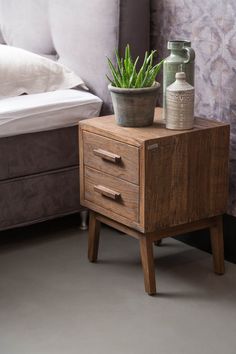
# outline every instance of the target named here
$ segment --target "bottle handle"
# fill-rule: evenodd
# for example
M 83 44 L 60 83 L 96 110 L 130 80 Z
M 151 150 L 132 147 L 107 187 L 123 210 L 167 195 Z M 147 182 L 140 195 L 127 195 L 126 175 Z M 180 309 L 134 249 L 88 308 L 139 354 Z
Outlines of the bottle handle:
M 190 61 L 194 61 L 195 57 L 195 51 L 190 47 L 185 47 L 184 50 L 186 50 L 187 54 L 187 60 L 184 61 L 185 64 L 189 63 Z

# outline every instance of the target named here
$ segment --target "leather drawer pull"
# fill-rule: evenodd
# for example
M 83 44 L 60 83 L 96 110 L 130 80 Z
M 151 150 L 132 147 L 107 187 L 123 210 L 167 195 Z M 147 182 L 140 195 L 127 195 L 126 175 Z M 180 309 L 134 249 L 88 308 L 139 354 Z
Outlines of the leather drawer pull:
M 112 199 L 115 200 L 119 199 L 121 196 L 121 194 L 120 193 L 105 187 L 100 185 L 96 185 L 98 186 L 94 186 L 94 191 L 95 191 L 101 194 L 102 195 Z
M 117 155 L 107 151 L 100 149 L 94 149 L 93 151 L 94 155 L 101 157 L 103 159 L 110 161 L 114 163 L 119 163 L 121 160 L 121 156 Z

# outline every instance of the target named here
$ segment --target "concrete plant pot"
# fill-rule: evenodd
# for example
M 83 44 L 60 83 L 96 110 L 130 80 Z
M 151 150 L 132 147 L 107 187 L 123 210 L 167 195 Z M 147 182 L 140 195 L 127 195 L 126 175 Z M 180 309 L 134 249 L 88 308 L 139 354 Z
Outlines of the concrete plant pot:
M 156 103 L 158 91 L 160 84 L 156 81 L 153 86 L 145 88 L 135 88 L 131 89 L 129 88 L 121 88 L 115 87 L 110 84 L 108 88 L 111 94 L 114 111 L 117 124 L 121 126 L 128 127 L 141 127 L 148 126 L 153 124 L 154 114 Z

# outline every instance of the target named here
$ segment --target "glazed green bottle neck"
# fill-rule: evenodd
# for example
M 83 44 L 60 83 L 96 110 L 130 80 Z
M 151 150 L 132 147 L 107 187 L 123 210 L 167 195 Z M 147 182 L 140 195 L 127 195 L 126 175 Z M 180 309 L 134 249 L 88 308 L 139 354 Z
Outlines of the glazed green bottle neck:
M 178 50 L 174 49 L 172 49 L 170 53 L 171 57 L 172 55 L 185 56 L 186 55 L 186 51 L 183 49 Z

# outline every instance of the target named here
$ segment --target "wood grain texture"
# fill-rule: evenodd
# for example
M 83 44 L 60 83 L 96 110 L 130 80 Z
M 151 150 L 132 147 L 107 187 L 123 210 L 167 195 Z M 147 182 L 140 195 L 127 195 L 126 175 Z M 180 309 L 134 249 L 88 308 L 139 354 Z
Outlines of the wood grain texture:
M 113 116 L 92 119 L 80 123 L 80 152 L 81 170 L 80 174 L 81 190 L 81 204 L 96 212 L 90 217 L 89 246 L 89 260 L 96 260 L 98 247 L 100 222 L 107 224 L 139 240 L 141 257 L 144 275 L 145 289 L 148 294 L 156 294 L 154 261 L 153 256 L 153 243 L 166 237 L 170 237 L 205 228 L 210 228 L 215 273 L 223 274 L 224 270 L 222 220 L 221 215 L 226 211 L 228 194 L 229 132 L 229 126 L 218 122 L 197 118 L 194 129 L 185 131 L 178 131 L 166 130 L 161 119 L 162 111 L 157 108 L 155 121 L 153 126 L 144 128 L 127 128 L 116 126 Z M 124 166 L 119 165 L 120 161 L 125 161 Z M 94 149 L 99 152 L 94 154 Z
M 144 234 L 122 224 L 101 214 L 91 212 L 89 236 L 89 258 L 92 262 L 97 260 L 97 256 L 99 237 L 99 229 L 97 225 L 100 226 L 100 222 L 104 223 L 138 240 L 140 244 L 140 252 L 144 276 L 145 291 L 150 295 L 156 294 L 155 265 L 153 255 L 153 242 L 160 240 L 165 237 L 175 236 L 179 234 L 185 233 L 204 228 L 210 228 L 211 232 L 212 247 L 214 264 L 214 271 L 218 274 L 224 274 L 224 261 L 222 224 L 222 220 L 221 216 L 196 221 L 191 223 L 165 229 L 159 230 L 153 233 Z
M 96 220 L 96 215 L 95 213 L 91 211 L 89 217 L 89 227 L 88 246 L 88 258 L 90 261 L 91 262 L 96 262 L 97 260 L 99 244 L 100 230 L 100 222 L 97 218 Z
M 155 269 L 153 253 L 153 246 L 152 241 L 145 237 L 144 237 L 140 239 L 140 252 L 142 265 L 144 276 L 144 280 L 145 290 L 149 295 L 153 295 L 156 294 L 156 286 L 155 273 Z
M 211 244 L 212 248 L 213 259 L 214 269 L 215 273 L 220 275 L 224 274 L 225 270 L 224 263 L 224 248 L 223 227 L 223 223 L 222 218 L 223 217 L 219 216 L 215 224 L 212 225 L 210 229 Z
M 95 185 L 94 187 L 94 191 L 99 193 L 103 196 L 110 198 L 114 200 L 119 200 L 117 199 L 121 198 L 121 194 L 118 192 L 110 189 L 101 185 Z
M 139 240 L 142 236 L 143 238 L 143 233 L 140 232 L 131 227 L 129 227 L 125 225 L 122 223 L 118 222 L 112 218 L 109 218 L 101 214 L 97 214 L 97 218 L 100 222 L 110 226 L 111 227 L 116 229 L 123 233 L 128 235 L 134 238 Z
M 229 144 L 229 128 L 226 126 L 219 127 L 194 131 L 190 134 L 177 135 L 170 138 L 157 139 L 151 142 L 146 142 L 145 173 L 145 185 L 146 189 L 145 196 L 145 226 L 144 228 L 146 232 L 151 232 L 159 228 L 169 227 L 194 221 L 222 214 L 226 212 L 227 206 L 229 169 L 228 168 Z M 157 149 L 150 149 L 150 146 L 154 146 L 157 145 Z
M 115 140 L 109 139 L 97 134 L 90 133 L 85 131 L 83 132 L 84 150 L 84 164 L 91 167 L 114 176 L 139 185 L 139 149 L 133 146 L 125 144 Z M 101 154 L 96 153 L 96 151 L 102 151 L 107 154 L 107 158 L 102 158 Z M 114 158 L 114 156 L 118 156 L 122 159 L 119 160 Z M 108 160 L 112 157 L 115 161 Z
M 158 241 L 164 238 L 168 237 L 172 237 L 185 234 L 190 233 L 197 230 L 207 229 L 212 227 L 212 226 L 216 224 L 217 220 L 218 216 L 199 220 L 188 223 L 183 224 L 164 228 L 155 230 L 155 231 L 148 233 L 146 233 L 146 237 L 149 237 L 153 242 Z
M 79 130 L 78 134 L 79 138 L 79 155 L 80 167 L 79 165 L 80 173 L 80 199 L 81 205 L 86 206 L 83 204 L 84 198 L 84 167 L 85 169 L 84 160 L 84 146 L 83 135 L 83 131 L 79 125 Z
M 82 200 L 81 198 L 81 204 L 87 208 L 94 211 L 100 215 L 108 216 L 109 214 L 109 219 L 110 219 L 124 226 L 133 230 L 133 231 L 138 232 L 144 233 L 144 230 L 139 221 L 135 221 L 126 217 L 116 213 L 112 210 L 105 209 L 101 206 L 96 204 L 93 202 L 86 200 Z
M 110 152 L 106 150 L 100 149 L 95 149 L 97 148 L 93 149 L 93 153 L 94 155 L 99 157 L 106 161 L 111 162 L 115 164 L 120 164 L 122 159 L 121 160 L 121 156 L 118 155 Z
M 91 202 L 96 205 L 98 205 L 104 209 L 105 214 L 109 214 L 109 211 L 112 211 L 117 214 L 132 220 L 137 221 L 139 220 L 139 188 L 138 186 L 103 173 L 89 167 L 85 167 L 84 175 L 85 183 L 85 199 Z M 112 199 L 103 195 L 95 190 L 94 187 L 99 185 L 114 191 L 119 194 L 120 194 L 120 198 L 116 199 Z
M 157 242 L 167 237 L 172 237 L 192 232 L 198 230 L 214 228 L 217 225 L 219 216 L 217 216 L 210 218 L 200 220 L 185 224 L 172 227 L 155 230 L 154 232 L 149 233 L 145 233 L 138 231 L 131 227 L 129 227 L 110 218 L 104 215 L 97 213 L 97 219 L 103 223 L 108 225 L 136 239 L 141 239 L 145 234 L 145 237 L 150 239 L 153 242 Z
M 136 212 L 127 214 L 120 209 L 114 211 L 121 219 L 115 217 L 116 221 L 124 222 L 128 227 L 133 221 L 133 227 L 147 234 L 158 229 L 188 223 L 221 214 L 226 211 L 228 192 L 229 125 L 213 121 L 197 118 L 194 130 L 172 131 L 165 129 L 160 119 L 161 109 L 156 109 L 156 121 L 153 126 L 144 128 L 126 128 L 115 125 L 114 116 L 95 118 L 80 123 L 80 146 L 82 166 L 81 171 L 81 203 L 90 208 L 92 199 L 85 198 L 83 191 L 86 181 L 84 170 L 87 165 L 118 179 L 113 179 L 113 187 L 115 192 L 123 180 L 127 180 L 133 184 L 139 184 L 138 192 L 139 208 L 135 207 Z M 124 166 L 106 161 L 99 156 L 94 155 L 94 149 L 101 149 L 121 157 L 124 162 Z M 110 205 L 105 208 L 105 202 L 102 210 L 96 208 L 97 212 L 108 211 L 114 216 L 114 212 Z M 132 185 L 127 185 L 132 189 Z M 101 203 L 96 205 L 101 207 Z
M 169 137 L 169 138 L 184 134 L 191 134 L 195 131 L 213 128 L 215 127 L 228 126 L 227 124 L 220 122 L 196 117 L 193 130 L 187 130 L 179 131 L 169 130 L 165 128 L 165 124 L 162 118 L 162 108 L 156 108 L 155 112 L 155 116 L 154 123 L 152 126 L 140 128 L 131 128 L 123 127 L 116 125 L 114 116 L 107 116 L 94 118 L 87 120 L 82 121 L 79 123 L 81 128 L 93 133 L 128 144 L 140 147 L 141 144 L 149 140 L 162 138 Z

